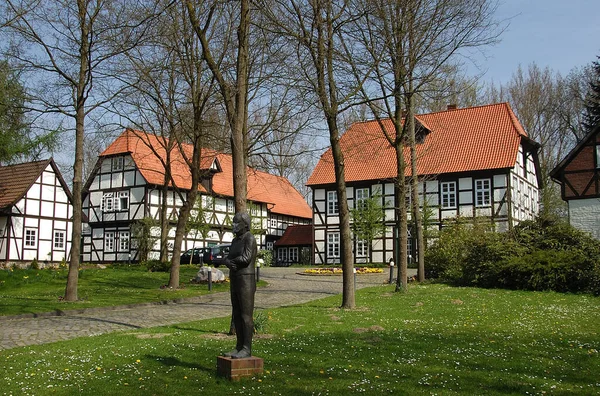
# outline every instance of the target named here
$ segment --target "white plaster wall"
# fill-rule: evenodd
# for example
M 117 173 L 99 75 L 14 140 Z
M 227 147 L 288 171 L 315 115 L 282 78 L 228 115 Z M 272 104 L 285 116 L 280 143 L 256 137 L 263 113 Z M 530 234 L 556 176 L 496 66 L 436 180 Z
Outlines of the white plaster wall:
M 569 202 L 569 217 L 571 225 L 583 231 L 588 232 L 595 238 L 600 239 L 600 199 L 596 198 L 591 199 L 571 200 Z

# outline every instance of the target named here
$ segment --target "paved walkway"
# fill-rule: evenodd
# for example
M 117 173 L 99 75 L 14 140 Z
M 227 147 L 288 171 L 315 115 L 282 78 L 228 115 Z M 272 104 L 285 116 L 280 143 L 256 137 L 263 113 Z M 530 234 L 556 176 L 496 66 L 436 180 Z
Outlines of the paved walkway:
M 179 323 L 226 316 L 231 314 L 230 293 L 214 293 L 212 294 L 165 304 L 143 304 L 139 305 L 67 311 L 62 316 L 50 315 L 41 315 L 37 317 L 0 317 L 0 350 L 23 346 L 48 343 L 80 337 L 97 335 L 119 331 L 168 325 Z M 297 274 L 298 268 L 261 268 L 260 278 L 268 282 L 268 286 L 257 289 L 255 307 L 261 309 L 297 304 L 342 293 L 342 276 L 310 276 Z M 389 270 L 385 268 L 382 274 L 357 275 L 357 288 L 386 284 L 389 279 Z

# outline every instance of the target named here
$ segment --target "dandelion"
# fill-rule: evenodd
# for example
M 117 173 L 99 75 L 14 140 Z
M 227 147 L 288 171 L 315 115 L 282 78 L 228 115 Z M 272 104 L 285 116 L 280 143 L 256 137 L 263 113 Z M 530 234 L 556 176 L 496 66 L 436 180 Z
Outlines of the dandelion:
M 137 358 L 136 363 L 140 363 L 141 362 L 139 358 L 138 360 Z
M 184 376 L 184 379 L 187 380 L 189 378 L 186 376 Z

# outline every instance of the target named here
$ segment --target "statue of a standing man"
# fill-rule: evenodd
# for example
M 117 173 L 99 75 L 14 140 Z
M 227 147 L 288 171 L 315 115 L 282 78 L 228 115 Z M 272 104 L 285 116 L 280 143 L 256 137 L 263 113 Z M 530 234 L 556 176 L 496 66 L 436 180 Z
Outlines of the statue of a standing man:
M 256 287 L 256 282 L 254 265 L 257 253 L 257 244 L 255 238 L 250 232 L 251 222 L 248 213 L 236 213 L 233 219 L 233 230 L 234 236 L 228 256 L 225 260 L 225 265 L 230 269 L 230 291 L 234 324 L 237 338 L 236 349 L 223 355 L 232 358 L 245 358 L 251 356 L 251 347 L 254 328 L 253 323 L 254 298 Z

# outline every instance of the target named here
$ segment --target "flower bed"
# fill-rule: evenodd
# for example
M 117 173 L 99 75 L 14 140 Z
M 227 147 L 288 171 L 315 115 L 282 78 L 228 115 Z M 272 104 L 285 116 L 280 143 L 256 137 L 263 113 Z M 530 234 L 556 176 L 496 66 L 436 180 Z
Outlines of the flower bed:
M 312 268 L 304 270 L 302 274 L 315 275 L 339 275 L 343 273 L 342 268 L 336 267 L 330 267 L 328 268 Z M 363 274 L 382 273 L 384 269 L 380 268 L 356 267 L 356 274 Z

